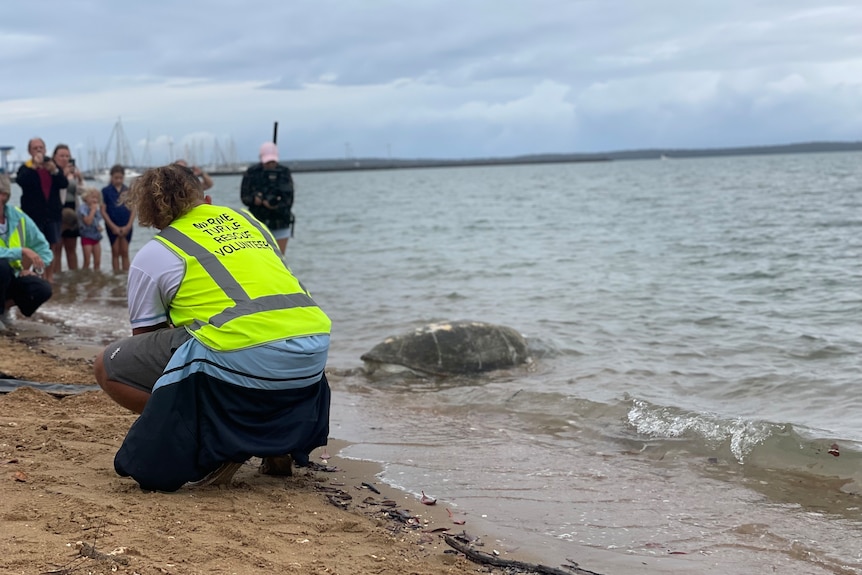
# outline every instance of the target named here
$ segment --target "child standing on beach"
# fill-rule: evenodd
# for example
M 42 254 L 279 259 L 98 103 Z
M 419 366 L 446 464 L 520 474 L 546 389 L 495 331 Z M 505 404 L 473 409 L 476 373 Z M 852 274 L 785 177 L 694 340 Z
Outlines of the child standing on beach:
M 129 255 L 129 246 L 132 236 L 132 231 L 135 214 L 124 203 L 130 189 L 124 184 L 125 170 L 122 165 L 117 164 L 110 169 L 111 184 L 102 189 L 102 215 L 105 221 L 112 252 L 112 265 L 114 273 L 128 272 L 130 264 Z
M 97 188 L 86 188 L 81 197 L 83 201 L 78 210 L 79 228 L 83 253 L 83 269 L 89 269 L 91 256 L 93 260 L 93 269 L 99 271 L 101 262 L 101 242 L 103 228 L 102 224 L 101 203 L 102 194 Z

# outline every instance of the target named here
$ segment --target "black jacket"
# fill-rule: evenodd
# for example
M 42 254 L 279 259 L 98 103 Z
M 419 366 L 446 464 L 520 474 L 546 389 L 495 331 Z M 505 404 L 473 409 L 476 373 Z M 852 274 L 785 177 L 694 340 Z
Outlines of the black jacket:
M 241 188 L 241 199 L 244 205 L 248 206 L 250 213 L 272 230 L 288 228 L 291 224 L 291 211 L 294 198 L 294 186 L 290 170 L 280 163 L 275 169 L 267 170 L 259 163 L 248 168 L 242 179 Z M 255 206 L 254 198 L 259 195 L 262 200 L 266 200 L 274 209 L 268 208 L 262 205 Z
M 21 203 L 21 209 L 35 221 L 41 229 L 48 222 L 61 222 L 63 206 L 60 199 L 60 190 L 68 187 L 68 180 L 61 170 L 51 177 L 51 188 L 48 198 L 44 196 L 39 175 L 36 169 L 30 167 L 25 164 L 20 166 L 17 172 L 16 183 L 22 188 Z

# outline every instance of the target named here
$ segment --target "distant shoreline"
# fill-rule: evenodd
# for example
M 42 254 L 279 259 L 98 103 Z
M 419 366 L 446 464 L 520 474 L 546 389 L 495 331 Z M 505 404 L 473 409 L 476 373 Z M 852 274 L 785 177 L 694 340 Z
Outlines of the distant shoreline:
M 355 158 L 320 160 L 298 160 L 285 162 L 293 172 L 322 172 L 430 168 L 438 168 L 546 164 L 580 163 L 634 160 L 664 160 L 711 157 L 820 153 L 862 151 L 862 142 L 814 142 L 782 145 L 692 149 L 657 148 L 585 154 L 546 154 L 496 158 L 446 159 L 412 159 L 408 160 L 373 158 Z M 246 170 L 242 169 L 215 170 L 207 172 L 212 176 L 229 175 L 242 175 Z
M 692 149 L 678 148 L 655 148 L 596 153 L 540 154 L 492 158 L 444 159 L 349 158 L 312 160 L 288 160 L 284 162 L 293 172 L 324 172 L 466 167 L 547 164 L 584 163 L 635 160 L 667 160 L 692 158 L 792 154 L 862 151 L 862 141 L 850 142 L 815 142 L 780 145 Z M 244 174 L 248 164 L 238 164 L 233 166 L 206 170 L 210 176 L 228 176 Z M 10 175 L 14 183 L 15 170 L 9 168 Z M 138 171 L 146 168 L 134 166 Z
M 308 172 L 360 171 L 402 169 L 468 167 L 506 165 L 556 163 L 595 162 L 607 162 L 610 158 L 570 159 L 565 158 L 543 159 L 528 158 L 523 160 L 514 158 L 453 160 L 386 160 L 371 158 L 367 159 L 341 160 L 290 161 L 283 162 L 295 173 Z M 212 176 L 241 175 L 246 172 L 242 170 L 214 170 L 206 172 Z

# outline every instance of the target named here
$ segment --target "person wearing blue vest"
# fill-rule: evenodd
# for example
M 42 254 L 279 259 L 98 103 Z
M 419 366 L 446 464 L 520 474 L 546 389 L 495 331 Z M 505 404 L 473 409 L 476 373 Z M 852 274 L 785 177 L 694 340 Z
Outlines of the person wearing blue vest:
M 251 457 L 262 457 L 261 473 L 290 474 L 292 461 L 301 466 L 309 464 L 309 452 L 328 443 L 330 390 L 324 371 L 329 347 L 331 322 L 287 266 L 271 232 L 249 213 L 212 204 L 192 170 L 175 164 L 147 170 L 133 184 L 127 201 L 136 209 L 139 223 L 161 231 L 135 254 L 128 276 L 128 299 L 132 336 L 107 346 L 94 362 L 95 378 L 104 391 L 120 405 L 140 414 L 116 454 L 113 467 L 120 476 L 131 476 L 145 490 L 174 491 L 182 487 L 229 483 L 234 473 Z
M 7 332 L 10 322 L 5 311 L 12 306 L 18 306 L 19 311 L 25 316 L 31 316 L 52 294 L 51 284 L 41 277 L 52 261 L 53 255 L 48 242 L 34 221 L 19 208 L 7 205 L 11 195 L 10 180 L 5 173 L 0 172 L 0 332 Z

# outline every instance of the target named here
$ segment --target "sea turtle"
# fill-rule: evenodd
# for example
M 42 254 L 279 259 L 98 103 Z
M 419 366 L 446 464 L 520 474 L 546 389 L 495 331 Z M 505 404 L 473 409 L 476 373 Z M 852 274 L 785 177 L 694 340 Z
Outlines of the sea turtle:
M 389 337 L 361 356 L 368 372 L 372 373 L 385 364 L 403 366 L 412 370 L 429 374 L 440 375 L 469 374 L 511 367 L 531 361 L 526 341 L 517 331 L 509 327 L 474 321 L 456 321 L 430 324 L 405 334 Z

